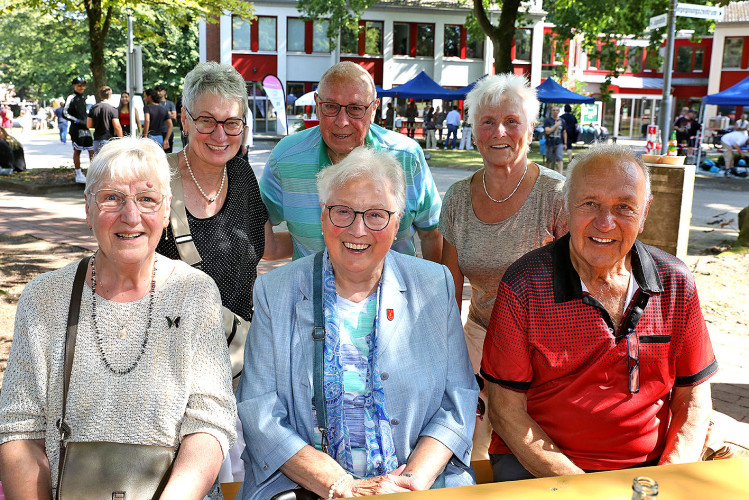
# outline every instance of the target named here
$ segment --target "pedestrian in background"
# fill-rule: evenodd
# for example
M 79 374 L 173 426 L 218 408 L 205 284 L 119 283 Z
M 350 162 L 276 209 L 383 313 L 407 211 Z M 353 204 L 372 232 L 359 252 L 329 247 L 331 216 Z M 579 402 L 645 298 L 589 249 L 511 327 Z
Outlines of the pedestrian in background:
M 66 144 L 66 140 L 67 136 L 69 121 L 65 117 L 63 112 L 64 108 L 61 103 L 58 107 L 54 108 L 54 115 L 56 120 L 60 138 L 60 143 Z
M 89 162 L 93 157 L 93 137 L 86 125 L 87 123 L 86 98 L 84 94 L 87 84 L 85 78 L 81 77 L 76 77 L 71 81 L 74 91 L 66 100 L 63 110 L 64 117 L 71 122 L 69 129 L 70 135 L 74 150 L 73 158 L 75 171 L 75 183 L 85 184 L 86 180 L 85 175 L 82 173 L 80 157 L 82 151 L 87 151 L 89 156 Z
M 573 155 L 572 149 L 574 144 L 578 139 L 577 127 L 578 121 L 572 112 L 572 108 L 568 103 L 564 107 L 565 113 L 559 117 L 564 121 L 564 129 L 567 135 L 566 140 L 566 147 L 568 155 L 568 161 L 572 161 Z
M 544 128 L 546 143 L 546 167 L 550 169 L 555 169 L 562 174 L 563 171 L 563 160 L 564 154 L 563 152 L 566 147 L 567 138 L 564 129 L 564 123 L 559 116 L 559 107 L 554 105 L 551 109 L 551 116 L 547 117 L 544 122 Z
M 120 102 L 118 108 L 118 115 L 124 136 L 128 136 L 131 135 L 131 123 L 134 123 L 136 127 L 137 135 L 141 135 L 142 130 L 137 110 L 134 106 L 131 105 L 129 92 L 123 91 L 120 96 Z
M 170 147 L 169 136 L 172 131 L 172 124 L 166 107 L 159 105 L 159 97 L 158 92 L 154 89 L 147 89 L 144 93 L 145 104 L 144 111 L 144 123 L 143 134 L 160 144 L 164 148 Z M 162 132 L 162 126 L 166 121 L 166 132 Z
M 416 127 L 415 120 L 418 114 L 418 111 L 415 102 L 411 101 L 408 106 L 406 110 L 407 126 L 407 133 L 408 137 L 413 138 L 415 137 L 415 129 Z
M 93 137 L 94 141 L 94 154 L 98 154 L 103 145 L 113 137 L 123 137 L 122 129 L 119 121 L 118 112 L 109 102 L 111 98 L 112 92 L 111 87 L 105 86 L 100 89 L 99 94 L 101 101 L 93 106 L 89 111 L 87 121 L 87 128 L 94 128 L 94 133 Z
M 164 148 L 166 153 L 171 153 L 172 151 L 174 138 L 173 129 L 175 121 L 177 118 L 176 106 L 173 102 L 167 99 L 166 89 L 165 89 L 164 85 L 159 84 L 154 87 L 158 94 L 159 99 L 158 104 L 166 109 L 168 113 L 168 118 L 161 127 L 161 131 L 166 141 Z M 170 131 L 168 128 L 167 121 L 173 124 Z
M 452 144 L 452 149 L 456 149 L 457 145 L 457 133 L 459 126 L 460 128 L 461 120 L 460 114 L 458 110 L 458 106 L 453 106 L 453 108 L 447 115 L 445 119 L 447 126 L 447 133 L 444 146 L 444 149 L 448 149 L 450 142 L 450 138 L 452 134 L 453 139 Z
M 446 116 L 445 112 L 440 109 L 440 107 L 437 107 L 435 113 L 435 118 L 434 118 L 436 129 L 438 136 L 438 141 L 442 141 L 443 124 Z

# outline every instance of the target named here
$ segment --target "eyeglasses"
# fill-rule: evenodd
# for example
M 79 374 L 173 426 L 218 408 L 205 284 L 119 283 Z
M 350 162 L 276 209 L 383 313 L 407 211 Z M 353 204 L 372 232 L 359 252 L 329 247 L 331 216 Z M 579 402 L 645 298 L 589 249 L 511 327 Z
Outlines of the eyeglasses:
M 332 224 L 341 228 L 346 228 L 352 225 L 355 220 L 357 215 L 361 215 L 364 223 L 367 228 L 373 231 L 380 231 L 384 229 L 388 226 L 391 217 L 395 212 L 382 209 L 370 209 L 363 211 L 357 211 L 350 207 L 343 205 L 333 205 L 327 207 L 329 211 L 329 218 Z
M 318 111 L 324 116 L 329 117 L 333 117 L 337 116 L 342 108 L 345 108 L 348 116 L 354 119 L 360 119 L 364 117 L 367 111 L 376 100 L 372 100 L 368 105 L 353 104 L 343 105 L 330 101 L 320 101 L 318 104 Z
M 105 212 L 118 212 L 124 207 L 128 198 L 132 198 L 136 206 L 141 213 L 152 213 L 158 211 L 162 204 L 164 199 L 164 195 L 157 191 L 149 190 L 140 192 L 133 195 L 128 195 L 118 190 L 110 189 L 103 189 L 95 192 L 94 197 L 95 202 L 100 211 Z
M 639 344 L 639 339 L 636 330 L 632 329 L 626 336 L 628 363 L 628 373 L 629 389 L 630 393 L 635 394 L 639 392 L 640 384 Z
M 236 136 L 241 135 L 246 124 L 244 120 L 239 118 L 231 118 L 221 121 L 209 116 L 202 116 L 194 117 L 185 106 L 185 110 L 193 121 L 195 123 L 197 131 L 202 134 L 209 134 L 213 133 L 218 125 L 222 125 L 225 133 L 230 136 Z

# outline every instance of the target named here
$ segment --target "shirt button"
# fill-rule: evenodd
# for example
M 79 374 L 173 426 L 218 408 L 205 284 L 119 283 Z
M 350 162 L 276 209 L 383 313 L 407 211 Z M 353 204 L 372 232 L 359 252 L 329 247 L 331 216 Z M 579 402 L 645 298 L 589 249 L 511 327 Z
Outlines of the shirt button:
M 399 424 L 399 420 L 397 418 L 393 418 L 393 420 L 392 418 L 390 422 L 391 424 L 392 425 L 397 425 Z
M 268 466 L 266 465 L 264 465 L 263 468 L 264 471 L 267 471 L 268 470 Z
M 608 330 L 610 334 L 613 334 L 614 333 L 614 329 L 613 328 L 609 328 Z
M 386 381 L 384 380 L 388 380 L 389 376 L 389 374 L 387 373 L 382 373 L 381 376 L 381 380 Z

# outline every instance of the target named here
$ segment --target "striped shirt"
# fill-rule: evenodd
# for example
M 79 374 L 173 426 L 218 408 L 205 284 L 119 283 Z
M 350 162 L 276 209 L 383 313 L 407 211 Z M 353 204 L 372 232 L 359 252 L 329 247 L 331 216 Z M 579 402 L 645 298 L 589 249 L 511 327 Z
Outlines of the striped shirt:
M 321 209 L 316 186 L 316 174 L 332 163 L 318 126 L 283 138 L 272 151 L 260 181 L 261 196 L 268 210 L 270 221 L 275 226 L 286 220 L 294 245 L 294 260 L 321 250 L 325 247 L 320 224 Z M 366 145 L 374 149 L 387 151 L 394 155 L 403 166 L 406 179 L 406 206 L 397 236 L 392 248 L 401 253 L 415 255 L 413 236 L 417 229 L 427 231 L 437 228 L 441 206 L 439 194 L 420 146 L 414 141 L 402 135 L 372 124 L 365 140 Z

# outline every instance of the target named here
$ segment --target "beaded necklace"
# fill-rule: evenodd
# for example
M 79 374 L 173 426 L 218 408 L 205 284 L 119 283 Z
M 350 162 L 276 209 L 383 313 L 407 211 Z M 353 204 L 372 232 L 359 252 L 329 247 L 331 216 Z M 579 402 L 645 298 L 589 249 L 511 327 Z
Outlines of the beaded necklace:
M 153 302 L 155 287 L 156 261 L 157 257 L 154 254 L 154 263 L 152 271 L 152 276 L 151 287 L 149 295 L 148 320 L 143 340 L 140 348 L 140 352 L 131 366 L 123 370 L 112 367 L 107 358 L 103 348 L 103 336 L 98 328 L 96 318 L 96 306 L 97 302 L 96 295 L 96 280 L 95 261 L 98 250 L 92 256 L 91 260 L 92 288 L 92 323 L 100 356 L 104 364 L 110 372 L 116 375 L 125 375 L 130 373 L 138 364 L 144 354 L 148 339 L 148 333 L 151 327 L 152 321 Z
M 200 185 L 194 175 L 189 162 L 186 151 L 187 147 L 183 148 L 183 154 L 185 159 L 187 168 L 196 186 L 209 203 L 213 203 L 220 195 L 223 189 L 225 183 L 227 170 L 226 165 L 224 165 L 223 174 L 221 183 L 220 187 L 218 191 L 214 197 L 209 197 Z

